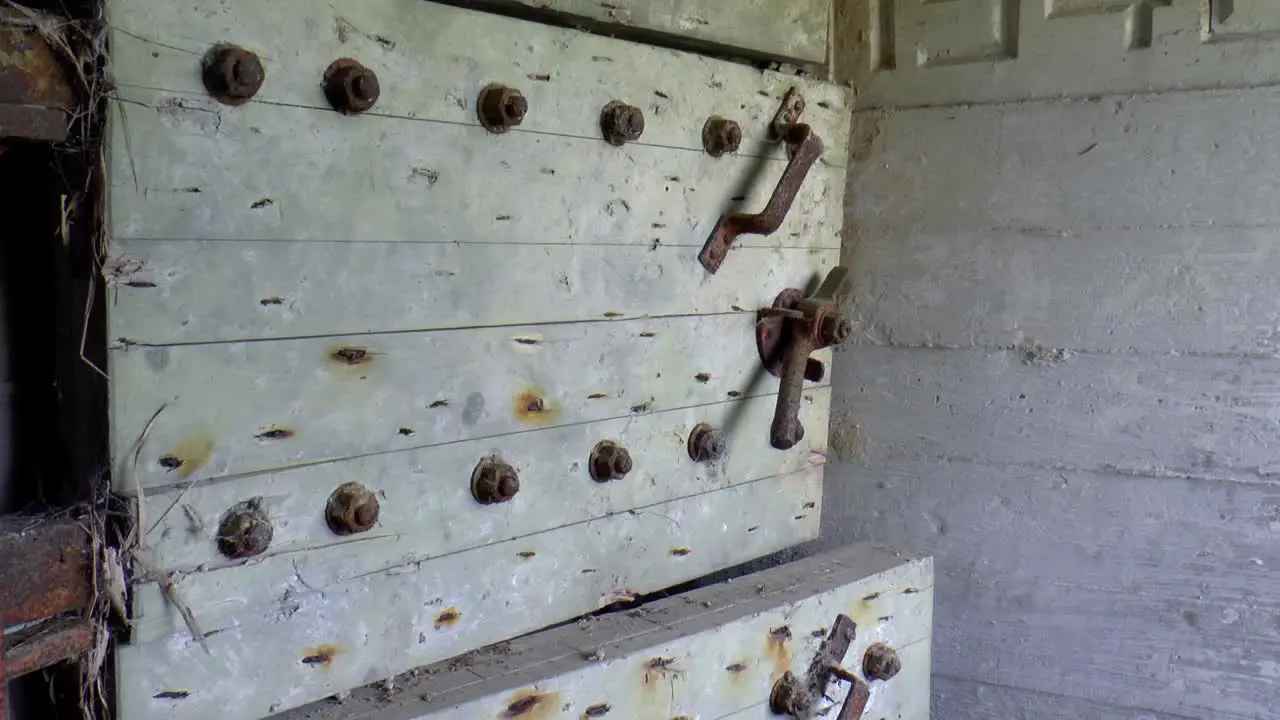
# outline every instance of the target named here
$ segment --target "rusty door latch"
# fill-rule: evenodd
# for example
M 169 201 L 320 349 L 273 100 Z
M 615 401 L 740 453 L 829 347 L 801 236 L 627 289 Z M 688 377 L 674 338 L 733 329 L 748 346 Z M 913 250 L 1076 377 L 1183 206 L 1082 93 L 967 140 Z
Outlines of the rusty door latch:
M 770 710 L 775 714 L 797 718 L 809 718 L 819 700 L 828 696 L 827 688 L 832 681 L 849 682 L 850 688 L 835 720 L 858 720 L 862 715 L 870 698 L 869 684 L 840 665 L 856 635 L 856 623 L 847 615 L 839 614 L 815 655 L 804 678 L 799 678 L 789 670 L 774 684 L 769 697 Z
M 789 160 L 765 208 L 757 214 L 738 214 L 721 216 L 699 254 L 699 261 L 708 272 L 716 274 L 735 238 L 742 234 L 770 235 L 781 226 L 810 169 L 824 151 L 823 142 L 810 126 L 797 121 L 804 108 L 804 101 L 797 88 L 790 88 L 771 124 L 773 138 L 785 141 Z
M 844 342 L 852 335 L 853 323 L 838 309 L 835 297 L 847 280 L 848 270 L 845 266 L 835 266 L 812 296 L 807 297 L 801 289 L 789 288 L 779 293 L 772 306 L 759 311 L 756 329 L 757 347 L 764 366 L 774 375 L 780 377 L 780 387 L 770 437 L 771 446 L 780 450 L 790 449 L 804 437 L 804 430 L 798 416 L 804 380 L 820 382 L 826 373 L 822 361 L 808 357 L 816 350 Z

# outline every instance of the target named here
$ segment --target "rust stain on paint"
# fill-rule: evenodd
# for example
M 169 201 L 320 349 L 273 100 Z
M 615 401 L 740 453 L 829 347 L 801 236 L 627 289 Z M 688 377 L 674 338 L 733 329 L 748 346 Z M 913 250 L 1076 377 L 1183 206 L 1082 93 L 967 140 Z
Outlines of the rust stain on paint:
M 789 643 L 792 638 L 791 629 L 786 624 L 769 630 L 766 636 L 765 647 L 765 655 L 772 664 L 773 668 L 771 673 L 770 686 L 782 677 L 791 668 L 792 658 Z
M 441 630 L 452 627 L 460 621 L 461 613 L 458 609 L 451 607 L 444 610 L 438 614 L 434 622 L 434 626 L 436 630 Z
M 336 645 L 326 644 L 306 649 L 301 660 L 303 664 L 315 667 L 318 666 L 326 669 L 330 667 L 336 655 L 341 651 Z
M 206 432 L 200 431 L 185 438 L 175 445 L 171 452 L 164 454 L 159 460 L 160 465 L 166 469 L 178 471 L 180 477 L 185 478 L 205 466 L 211 458 L 215 444 L 214 438 Z
M 521 720 L 544 720 L 557 716 L 561 703 L 558 693 L 539 692 L 534 690 L 521 690 L 516 692 L 507 699 L 505 707 L 497 717 L 501 719 L 519 718 Z
M 331 361 L 342 365 L 361 365 L 373 362 L 374 356 L 367 347 L 357 346 L 338 346 L 330 350 L 328 354 Z
M 683 547 L 674 547 L 670 552 L 671 556 L 681 557 L 686 556 L 692 553 L 692 549 L 688 547 Z
M 516 419 L 526 424 L 535 425 L 548 425 L 554 423 L 560 415 L 560 410 L 559 406 L 545 399 L 545 390 L 539 387 L 532 386 L 514 396 L 513 401 L 513 414 Z
M 297 433 L 290 428 L 278 426 L 268 426 L 254 435 L 255 439 L 260 440 L 283 440 L 293 438 Z

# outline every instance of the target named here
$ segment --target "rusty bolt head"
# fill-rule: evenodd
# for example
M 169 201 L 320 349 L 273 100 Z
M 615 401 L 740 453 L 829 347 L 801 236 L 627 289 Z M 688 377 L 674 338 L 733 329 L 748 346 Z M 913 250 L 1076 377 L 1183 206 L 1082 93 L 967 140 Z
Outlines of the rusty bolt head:
M 798 677 L 788 670 L 775 684 L 770 692 L 769 703 L 772 713 L 799 718 L 805 716 L 813 706 L 813 697 Z
M 849 320 L 838 314 L 831 314 L 823 318 L 820 328 L 823 342 L 829 345 L 837 345 L 843 343 L 852 335 L 853 325 Z
M 202 78 L 205 86 L 210 95 L 223 104 L 236 105 L 245 103 L 259 91 L 265 79 L 265 68 L 256 54 L 243 48 L 231 45 L 216 45 L 207 52 L 202 61 Z
M 326 507 L 326 520 L 331 530 L 338 535 L 347 535 L 368 531 L 376 524 L 380 511 L 379 501 L 374 493 L 359 483 L 349 482 L 338 487 L 329 497 Z
M 372 108 L 380 96 L 380 85 L 376 73 L 352 59 L 343 58 L 333 62 L 324 74 L 324 93 L 331 106 L 336 110 L 345 114 L 354 114 L 364 112 Z
M 528 103 L 519 90 L 499 84 L 492 84 L 481 90 L 477 100 L 477 114 L 482 125 L 491 133 L 499 134 L 507 132 L 510 128 L 521 124 L 528 110 Z
M 724 154 L 736 152 L 739 148 L 742 140 L 741 128 L 737 122 L 717 116 L 712 116 L 705 122 L 703 130 L 703 142 L 705 151 L 713 157 L 719 157 Z
M 491 457 L 482 460 L 476 467 L 472 476 L 472 493 L 476 501 L 482 504 L 495 504 L 509 501 L 519 492 L 520 486 L 518 474 L 514 468 L 497 457 Z
M 890 647 L 883 643 L 875 643 L 868 648 L 864 656 L 863 665 L 863 674 L 869 680 L 889 680 L 898 674 L 901 669 L 901 662 L 896 652 Z
M 722 432 L 705 423 L 701 423 L 696 426 L 690 434 L 688 441 L 688 451 L 691 458 L 696 462 L 717 461 L 723 457 L 727 449 L 727 440 Z
M 224 516 L 219 525 L 217 538 L 217 542 L 220 552 L 230 558 L 246 558 L 258 555 L 266 551 L 273 537 L 273 528 L 267 515 L 261 508 L 259 499 L 255 498 L 232 507 Z
M 624 448 L 611 441 L 606 440 L 598 443 L 593 450 L 589 459 L 588 467 L 592 478 L 598 482 L 605 482 L 623 478 L 631 471 L 633 466 L 632 459 L 628 451 Z
M 644 114 L 640 108 L 617 101 L 612 101 L 605 106 L 601 114 L 600 123 L 603 136 L 606 141 L 615 146 L 621 146 L 628 142 L 639 140 L 645 128 Z

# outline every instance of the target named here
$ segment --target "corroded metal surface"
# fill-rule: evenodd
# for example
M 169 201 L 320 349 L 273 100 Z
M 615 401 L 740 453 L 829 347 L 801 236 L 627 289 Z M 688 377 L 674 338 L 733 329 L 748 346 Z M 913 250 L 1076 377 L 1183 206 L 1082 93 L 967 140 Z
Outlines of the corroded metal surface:
M 0 12 L 0 137 L 15 137 L 59 141 L 66 138 L 67 112 L 75 106 L 76 97 L 57 53 L 23 17 Z
M 52 620 L 6 638 L 3 650 L 3 665 L 0 669 L 0 678 L 15 678 L 75 657 L 91 649 L 93 642 L 93 628 L 88 620 L 76 617 Z
M 846 281 L 849 269 L 837 265 L 811 297 L 805 297 L 803 291 L 793 288 L 784 289 L 776 298 L 773 305 L 760 311 L 756 330 L 758 350 L 764 366 L 781 378 L 776 412 L 770 435 L 771 446 L 781 450 L 790 449 L 804 437 L 804 431 L 798 416 L 803 380 L 819 381 L 825 373 L 822 363 L 810 357 L 813 351 L 845 342 L 852 335 L 853 324 L 837 307 L 835 296 Z
M 33 621 L 86 607 L 90 601 L 90 580 L 91 564 L 89 535 L 84 526 L 75 518 L 54 519 L 12 516 L 0 519 L 0 605 L 0 625 L 9 626 Z

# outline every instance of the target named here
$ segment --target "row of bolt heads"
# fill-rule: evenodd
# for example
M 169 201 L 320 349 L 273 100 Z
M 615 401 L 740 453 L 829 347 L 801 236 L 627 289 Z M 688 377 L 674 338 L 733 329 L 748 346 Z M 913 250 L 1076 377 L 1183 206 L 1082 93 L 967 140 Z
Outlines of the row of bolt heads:
M 239 46 L 220 44 L 211 48 L 202 60 L 202 78 L 207 91 L 218 101 L 230 105 L 242 105 L 256 95 L 265 81 L 266 71 L 258 55 Z M 323 88 L 326 99 L 334 109 L 345 114 L 358 114 L 371 109 L 380 97 L 380 84 L 376 73 L 354 59 L 342 58 L 332 63 L 323 74 Z M 490 133 L 501 134 L 522 123 L 528 110 L 528 101 L 518 89 L 499 84 L 490 84 L 480 91 L 476 104 L 479 121 Z M 602 109 L 599 123 L 603 138 L 612 145 L 619 146 L 640 139 L 646 126 L 641 108 L 613 100 Z M 704 124 L 702 135 L 704 150 L 713 157 L 737 151 L 743 138 L 738 122 L 714 115 Z
M 267 551 L 273 536 L 273 527 L 266 513 L 256 501 L 237 504 L 227 512 L 219 525 L 217 542 L 220 552 L 231 558 L 247 558 Z M 337 535 L 347 535 L 365 532 L 374 527 L 380 515 L 380 505 L 375 493 L 358 482 L 348 482 L 338 487 L 327 500 L 325 515 L 328 526 Z M 508 502 L 521 490 L 519 476 L 514 467 L 497 457 L 489 457 L 481 460 L 474 469 L 471 479 L 471 491 L 476 502 L 486 505 Z M 632 469 L 632 458 L 626 447 L 605 439 L 593 448 L 588 461 L 588 470 L 594 481 L 602 483 L 624 478 Z M 696 462 L 718 461 L 726 454 L 727 443 L 723 432 L 706 424 L 699 424 L 691 431 L 687 444 L 688 455 Z

